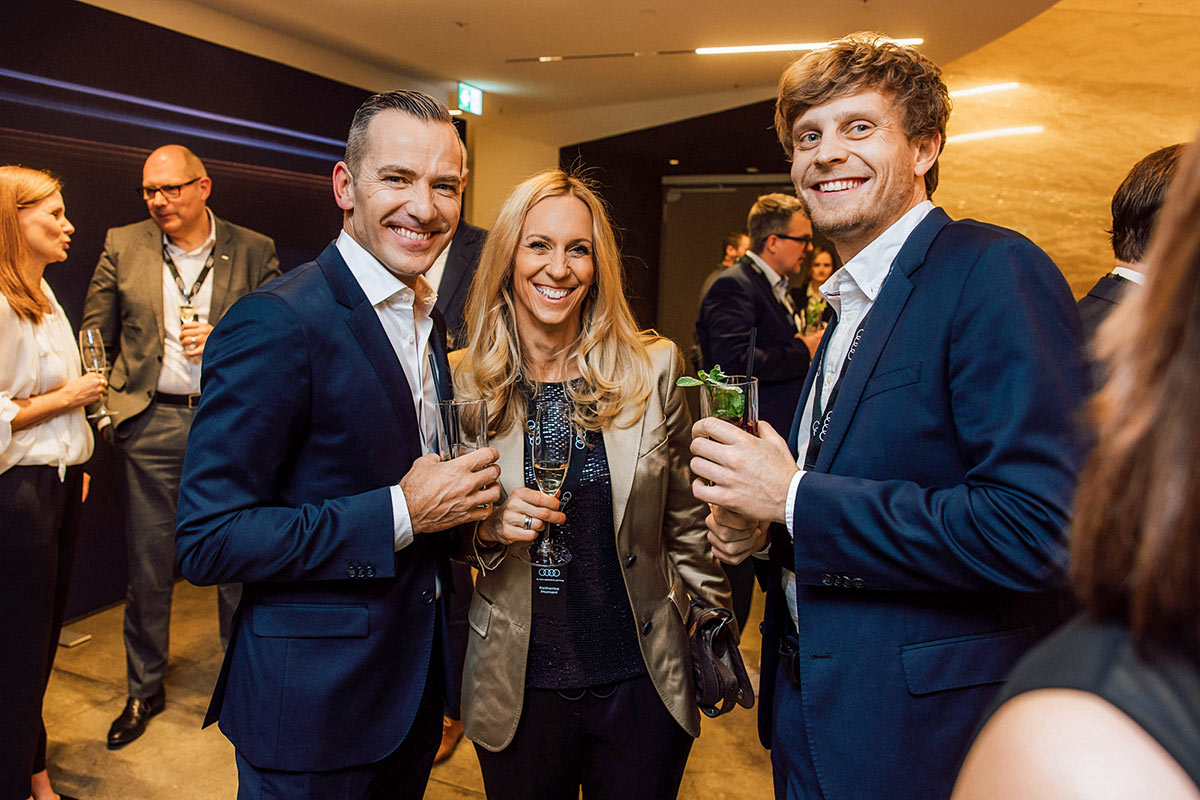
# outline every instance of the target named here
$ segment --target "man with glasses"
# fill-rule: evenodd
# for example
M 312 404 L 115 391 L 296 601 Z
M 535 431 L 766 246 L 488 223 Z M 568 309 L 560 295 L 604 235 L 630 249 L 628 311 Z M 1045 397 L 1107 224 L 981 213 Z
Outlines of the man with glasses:
M 177 494 L 185 447 L 200 389 L 201 360 L 208 335 L 223 312 L 240 296 L 280 275 L 273 240 L 218 218 L 205 205 L 212 186 L 201 161 L 185 147 L 167 144 L 151 153 L 145 163 L 139 193 L 146 203 L 151 219 L 108 230 L 103 251 L 87 293 L 82 328 L 99 328 L 112 366 L 107 405 L 114 412 L 97 423 L 102 435 L 118 448 L 125 504 L 128 577 L 124 626 L 129 696 L 124 709 L 107 734 L 108 749 L 120 748 L 142 735 L 149 719 L 165 707 L 163 680 L 168 660 L 168 633 L 176 557 L 174 534 Z M 227 644 L 230 622 L 240 594 L 240 584 L 229 584 L 219 589 L 219 614 L 222 645 Z
M 801 338 L 802 320 L 788 293 L 789 277 L 800 273 L 812 248 L 812 227 L 797 197 L 779 193 L 760 195 L 748 214 L 749 247 L 745 254 L 711 285 L 703 299 L 695 329 L 705 370 L 719 364 L 727 375 L 744 373 L 752 329 L 757 328 L 753 372 L 759 378 L 760 417 L 785 430 L 792 418 L 817 338 L 810 343 Z
M 752 332 L 755 328 L 753 374 L 759 378 L 759 416 L 778 429 L 786 430 L 791 421 L 819 334 L 804 339 L 802 311 L 794 307 L 789 292 L 789 277 L 800 273 L 812 249 L 812 226 L 797 197 L 779 193 L 761 195 L 750 210 L 747 221 L 750 243 L 745 254 L 713 281 L 702 300 L 695 332 L 705 370 L 719 364 L 726 374 L 742 374 L 746 369 Z M 724 566 L 732 585 L 735 617 L 743 629 L 747 621 L 753 593 L 754 571 L 750 562 Z

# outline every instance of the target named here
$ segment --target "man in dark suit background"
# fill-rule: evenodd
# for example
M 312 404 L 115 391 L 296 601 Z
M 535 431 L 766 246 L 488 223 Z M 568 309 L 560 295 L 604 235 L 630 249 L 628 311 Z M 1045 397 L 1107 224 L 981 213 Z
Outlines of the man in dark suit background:
M 449 349 L 454 350 L 465 346 L 465 323 L 463 312 L 470 285 L 477 267 L 488 231 L 461 220 L 451 242 L 430 271 L 429 281 L 437 293 L 436 308 L 442 315 L 446 325 Z
M 397 91 L 372 96 L 355 113 L 344 159 L 333 170 L 334 193 L 345 218 L 340 236 L 320 256 L 232 307 L 209 341 L 202 397 L 185 462 L 177 527 L 183 575 L 197 584 L 242 580 L 245 594 L 205 723 L 216 720 L 236 748 L 240 797 L 421 798 L 440 739 L 443 704 L 457 705 L 447 667 L 444 603 L 450 587 L 447 530 L 484 518 L 498 498 L 496 452 L 492 447 L 443 462 L 436 455 L 435 397 L 451 393 L 442 322 L 424 274 L 452 237 L 460 216 L 462 163 L 458 136 L 443 104 L 419 92 Z
M 787 290 L 789 277 L 799 274 L 812 247 L 812 227 L 797 198 L 778 193 L 759 196 L 748 215 L 749 249 L 735 264 L 715 280 L 703 299 L 695 328 L 705 370 L 719 364 L 727 375 L 744 373 L 752 328 L 757 328 L 753 374 L 759 378 L 760 417 L 783 429 L 790 422 L 810 360 L 810 347 L 800 335 L 801 326 Z
M 708 521 L 717 556 L 735 562 L 769 547 L 771 571 L 762 650 L 760 736 L 771 752 L 778 798 L 947 798 L 977 720 L 1015 660 L 1056 622 L 1066 554 L 1063 534 L 1081 454 L 1074 415 L 1085 388 L 1080 329 L 1067 283 L 1045 253 L 1015 232 L 969 220 L 954 222 L 930 201 L 951 104 L 938 67 L 918 52 L 869 34 L 856 34 L 803 57 L 785 70 L 775 114 L 779 139 L 793 160 L 792 177 L 816 229 L 833 241 L 843 262 L 828 297 L 838 314 L 819 345 L 788 442 L 766 424 L 756 438 L 717 418 L 697 421 L 692 446 L 695 496 L 716 506 Z
M 464 347 L 466 332 L 463 312 L 470 285 L 478 265 L 487 234 L 486 230 L 460 220 L 450 243 L 425 275 L 437 294 L 435 307 L 444 320 L 447 333 L 448 351 Z M 459 562 L 452 562 L 451 571 L 455 589 L 446 605 L 452 669 L 456 688 L 460 692 L 469 634 L 468 614 L 473 588 L 472 568 Z M 442 741 L 435 758 L 436 764 L 450 757 L 462 736 L 462 724 L 457 709 L 448 708 L 444 712 Z M 460 139 L 463 174 L 461 190 L 465 190 L 469 172 L 467 147 Z
M 1086 341 L 1091 342 L 1099 326 L 1120 301 L 1121 297 L 1130 285 L 1142 285 L 1145 280 L 1143 260 L 1166 191 L 1185 145 L 1174 144 L 1152 152 L 1134 165 L 1114 194 L 1111 202 L 1112 224 L 1110 235 L 1116 263 L 1112 270 L 1100 279 L 1077 304 Z M 1094 382 L 1100 377 L 1094 374 Z
M 791 421 L 818 336 L 805 339 L 801 334 L 803 324 L 788 292 L 789 278 L 800 273 L 812 248 L 812 227 L 797 198 L 777 192 L 760 196 L 750 210 L 747 222 L 750 240 L 749 247 L 740 259 L 715 279 L 703 299 L 695 327 L 704 370 L 719 364 L 727 375 L 744 373 L 752 329 L 756 329 L 753 372 L 759 379 L 759 417 L 782 431 Z M 733 593 L 733 609 L 740 628 L 744 628 L 749 615 L 755 578 L 753 566 L 749 563 L 724 565 Z
M 99 328 L 112 368 L 106 404 L 116 413 L 99 421 L 98 428 L 119 452 L 125 505 L 128 578 L 124 623 L 129 698 L 120 716 L 112 723 L 106 739 L 109 750 L 121 747 L 141 736 L 150 717 L 165 708 L 164 678 L 168 660 L 168 637 L 176 558 L 174 532 L 177 494 L 186 443 L 200 389 L 201 360 L 209 333 L 227 308 L 240 296 L 280 275 L 273 241 L 260 234 L 218 218 L 206 207 L 212 184 L 200 159 L 184 146 L 167 145 L 152 152 L 144 164 L 141 188 L 151 219 L 107 231 L 105 246 L 88 289 L 81 328 Z M 218 589 L 221 644 L 228 643 L 229 627 L 241 589 L 236 584 L 226 584 Z

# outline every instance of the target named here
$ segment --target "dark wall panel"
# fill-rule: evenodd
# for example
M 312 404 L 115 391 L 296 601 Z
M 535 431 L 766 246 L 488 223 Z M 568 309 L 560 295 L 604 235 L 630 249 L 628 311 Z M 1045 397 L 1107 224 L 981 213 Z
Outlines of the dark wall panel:
M 337 234 L 341 215 L 333 202 L 329 174 L 339 156 L 350 117 L 369 92 L 70 0 L 0 3 L 0 161 L 49 170 L 63 179 L 67 213 L 77 228 L 68 262 L 48 268 L 47 277 L 76 328 L 81 316 L 85 292 L 108 228 L 147 218 L 146 207 L 137 195 L 143 160 L 153 148 L 170 142 L 187 145 L 203 159 L 214 183 L 210 204 L 216 214 L 274 237 L 284 270 L 311 259 Z M 67 615 L 76 616 L 123 598 L 125 578 L 122 507 L 116 487 L 114 453 L 101 442 L 88 470 L 95 475 L 85 515 Z
M 682 121 L 561 148 L 560 165 L 564 168 L 588 169 L 601 185 L 601 193 L 610 204 L 614 221 L 623 232 L 627 290 L 636 318 L 642 327 L 657 327 L 660 306 L 673 298 L 660 295 L 662 204 L 662 177 L 670 175 L 703 175 L 788 172 L 790 167 L 773 131 L 773 102 L 766 101 Z M 680 287 L 681 296 L 695 287 Z M 724 230 L 712 234 L 719 238 Z

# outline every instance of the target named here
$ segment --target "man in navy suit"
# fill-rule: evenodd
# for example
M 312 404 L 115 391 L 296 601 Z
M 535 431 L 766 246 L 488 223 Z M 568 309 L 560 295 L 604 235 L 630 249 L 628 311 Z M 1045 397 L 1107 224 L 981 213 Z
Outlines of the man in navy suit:
M 334 167 L 332 188 L 345 217 L 339 238 L 316 259 L 233 305 L 207 342 L 201 401 L 191 433 L 180 492 L 177 539 L 182 573 L 195 584 L 242 581 L 245 594 L 205 724 L 216 719 L 237 750 L 240 798 L 421 798 L 438 744 L 448 680 L 443 603 L 449 589 L 446 530 L 482 519 L 498 498 L 496 452 L 491 447 L 442 463 L 431 450 L 436 438 L 435 397 L 449 391 L 443 328 L 424 274 L 451 238 L 460 215 L 462 164 L 458 138 L 444 105 L 421 93 L 402 91 L 374 95 L 360 107 L 351 125 L 345 160 Z
M 763 641 L 759 736 L 771 748 L 777 798 L 947 798 L 974 726 L 1012 663 L 1055 622 L 1065 560 L 1064 533 L 1081 452 L 1073 417 L 1085 387 L 1080 328 L 1066 281 L 1043 251 L 1015 232 L 970 220 L 955 222 L 930 203 L 951 104 L 938 68 L 917 51 L 859 33 L 799 59 L 782 76 L 776 114 L 779 139 L 793 159 L 792 178 L 816 229 L 832 239 L 843 262 L 828 298 L 838 314 L 815 355 L 788 442 L 766 424 L 757 439 L 716 418 L 696 422 L 692 447 L 696 497 L 716 505 L 708 523 L 717 557 L 734 562 L 769 548 L 771 574 Z
M 799 273 L 812 249 L 812 227 L 797 198 L 776 192 L 758 197 L 747 218 L 751 242 L 746 253 L 712 284 L 703 299 L 696 325 L 696 336 L 705 370 L 719 364 L 727 375 L 744 373 L 752 329 L 756 329 L 754 373 L 759 379 L 760 417 L 781 430 L 790 422 L 810 363 L 810 345 L 801 337 L 803 321 L 794 308 L 788 291 L 788 278 Z

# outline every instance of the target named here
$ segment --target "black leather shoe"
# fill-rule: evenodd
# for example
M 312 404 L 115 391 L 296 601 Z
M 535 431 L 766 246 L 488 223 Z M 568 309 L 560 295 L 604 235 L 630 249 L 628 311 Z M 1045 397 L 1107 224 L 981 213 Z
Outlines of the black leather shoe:
M 112 750 L 125 746 L 142 735 L 150 718 L 165 709 L 165 691 L 161 689 L 149 698 L 128 698 L 123 712 L 112 724 L 107 735 L 107 749 Z

